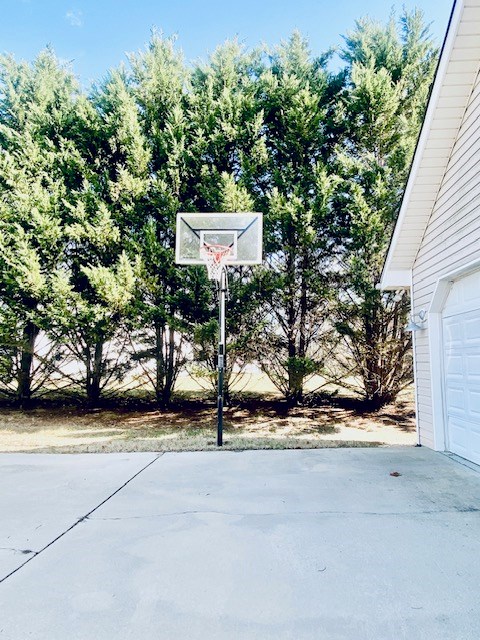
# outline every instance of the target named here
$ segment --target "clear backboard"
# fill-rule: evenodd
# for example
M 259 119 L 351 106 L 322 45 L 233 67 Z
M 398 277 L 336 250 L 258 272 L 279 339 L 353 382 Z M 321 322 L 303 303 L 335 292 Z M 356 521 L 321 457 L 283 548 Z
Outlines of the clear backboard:
M 261 213 L 178 213 L 176 231 L 176 264 L 193 265 L 205 264 L 205 248 L 217 248 L 227 253 L 224 263 L 228 265 L 247 265 L 260 264 L 262 260 L 262 247 L 263 219 Z

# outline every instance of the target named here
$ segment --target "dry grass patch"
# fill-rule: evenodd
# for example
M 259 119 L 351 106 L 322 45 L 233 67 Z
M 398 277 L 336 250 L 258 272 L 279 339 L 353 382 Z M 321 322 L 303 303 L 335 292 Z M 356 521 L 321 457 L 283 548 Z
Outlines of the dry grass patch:
M 0 452 L 104 452 L 208 450 L 216 448 L 216 408 L 211 404 L 198 402 L 184 402 L 169 410 L 160 410 L 151 406 L 115 407 L 92 410 L 83 407 L 40 406 L 27 411 L 5 407 L 0 409 Z M 409 397 L 396 404 L 391 405 L 376 413 L 362 413 L 346 403 L 328 404 L 319 406 L 290 408 L 275 398 L 247 401 L 225 410 L 224 448 L 234 450 L 272 448 L 304 448 L 394 445 L 414 445 L 415 431 L 413 403 Z

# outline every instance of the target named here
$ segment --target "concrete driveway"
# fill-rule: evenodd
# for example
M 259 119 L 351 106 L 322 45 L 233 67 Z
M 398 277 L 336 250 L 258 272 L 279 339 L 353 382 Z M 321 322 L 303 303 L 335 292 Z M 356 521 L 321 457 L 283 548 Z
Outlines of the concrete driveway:
M 154 640 L 288 640 L 400 640 L 477 640 L 480 636 L 480 472 L 424 448 L 382 449 L 328 449 L 322 450 L 147 454 L 68 455 L 0 455 L 0 576 L 0 640 Z

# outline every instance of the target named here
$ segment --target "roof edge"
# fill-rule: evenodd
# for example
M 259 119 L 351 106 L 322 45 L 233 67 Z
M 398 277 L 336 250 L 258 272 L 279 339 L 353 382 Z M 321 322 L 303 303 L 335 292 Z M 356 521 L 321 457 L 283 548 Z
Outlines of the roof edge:
M 384 290 L 388 290 L 409 289 L 411 286 L 411 270 L 389 270 L 388 272 L 382 275 L 382 280 L 377 288 Z
M 406 186 L 402 198 L 400 208 L 385 260 L 379 285 L 380 289 L 388 289 L 392 287 L 387 283 L 392 279 L 388 276 L 392 259 L 401 231 L 411 193 L 431 128 L 434 115 L 445 76 L 465 4 L 464 0 L 455 0 L 450 15 L 444 40 L 441 48 L 424 118 L 417 141 L 410 168 Z

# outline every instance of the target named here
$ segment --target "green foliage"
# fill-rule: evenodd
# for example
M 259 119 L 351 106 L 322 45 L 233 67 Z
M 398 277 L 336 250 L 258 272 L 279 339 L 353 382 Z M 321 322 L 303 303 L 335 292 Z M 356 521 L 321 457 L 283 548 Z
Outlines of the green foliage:
M 265 170 L 267 157 L 266 152 L 263 113 L 257 97 L 259 75 L 263 66 L 260 52 L 247 53 L 236 41 L 226 43 L 213 53 L 208 63 L 197 66 L 192 72 L 191 89 L 188 98 L 188 112 L 191 125 L 189 146 L 192 172 L 196 180 L 192 181 L 191 204 L 196 210 L 232 212 L 257 210 L 255 189 L 259 178 Z M 226 379 L 227 395 L 233 379 L 232 372 L 240 370 L 256 356 L 256 338 L 260 321 L 258 300 L 260 296 L 256 271 L 251 268 L 242 267 L 229 270 L 229 287 L 227 319 L 227 360 Z M 217 308 L 210 303 L 204 310 L 204 316 L 197 319 L 196 335 L 204 337 L 194 350 L 197 366 L 204 370 L 215 371 L 218 337 L 207 331 L 216 320 Z M 205 290 L 211 301 L 211 286 Z M 206 334 L 201 327 L 205 324 Z
M 334 316 L 335 325 L 341 338 L 341 346 L 337 353 L 338 370 L 335 379 L 357 390 L 373 406 L 378 407 L 394 398 L 401 389 L 411 381 L 410 335 L 403 331 L 408 309 L 408 301 L 405 296 L 398 303 L 391 294 L 383 294 L 376 289 L 405 182 L 422 117 L 425 100 L 433 74 L 436 53 L 419 12 L 404 13 L 401 20 L 402 32 L 398 34 L 393 17 L 385 28 L 369 20 L 358 21 L 356 30 L 346 38 L 344 58 L 349 64 L 348 82 L 338 108 L 337 119 L 347 123 L 337 146 L 334 161 L 335 170 L 339 177 L 336 198 L 340 234 L 343 238 L 340 255 L 341 269 L 338 273 L 338 293 Z M 352 385 L 351 379 L 356 377 L 359 386 Z
M 174 264 L 175 220 L 178 211 L 264 212 L 264 265 L 229 268 L 227 388 L 247 364 L 259 364 L 290 403 L 302 402 L 309 379 L 319 374 L 354 388 L 376 407 L 391 398 L 410 380 L 409 339 L 401 329 L 409 301 L 375 290 L 402 193 L 433 74 L 436 52 L 418 10 L 382 25 L 363 18 L 346 38 L 342 54 L 345 65 L 338 75 L 328 72 L 330 53 L 314 59 L 304 38 L 298 33 L 271 51 L 248 51 L 236 41 L 223 43 L 206 62 L 188 67 L 173 40 L 154 32 L 145 50 L 129 56 L 129 66 L 114 70 L 87 94 L 79 90 L 72 75 L 47 48 L 30 64 L 0 57 L 0 391 L 25 401 L 44 384 L 81 384 L 93 404 L 114 385 L 149 382 L 160 404 L 169 404 L 179 373 L 194 360 L 196 368 L 213 375 L 216 365 L 218 324 L 215 293 L 204 268 L 180 267 Z M 50 341 L 53 348 L 38 348 Z
M 265 294 L 263 304 L 266 321 L 263 332 L 262 348 L 259 356 L 263 370 L 292 403 L 302 401 L 306 382 L 311 374 L 320 372 L 328 349 L 326 344 L 329 331 L 327 324 L 330 296 L 328 267 L 332 260 L 331 210 L 329 204 L 337 178 L 329 173 L 325 160 L 328 153 L 327 115 L 331 99 L 328 89 L 330 78 L 325 68 L 325 61 L 312 59 L 306 43 L 297 33 L 290 40 L 279 47 L 271 54 L 271 66 L 265 70 L 260 79 L 260 102 L 264 114 L 268 160 L 265 173 L 261 176 L 263 197 L 260 201 L 265 214 L 265 248 L 268 270 L 263 274 L 262 285 Z
M 137 221 L 141 201 L 148 189 L 148 171 L 149 151 L 141 129 L 137 106 L 121 72 L 113 71 L 101 86 L 96 88 L 89 100 L 84 100 L 76 115 L 74 143 L 67 169 L 67 178 L 71 186 L 65 201 L 65 235 L 67 243 L 61 274 L 57 272 L 56 295 L 47 310 L 57 322 L 56 339 L 64 341 L 84 372 L 80 379 L 91 402 L 97 402 L 102 390 L 112 378 L 120 382 L 129 367 L 125 354 L 115 353 L 113 358 L 108 356 L 110 341 L 119 340 L 124 331 L 124 324 L 134 302 L 139 269 L 139 257 L 135 255 L 131 241 L 132 230 Z
M 195 181 L 192 125 L 189 112 L 187 90 L 189 75 L 173 39 L 164 39 L 154 32 L 146 51 L 130 57 L 132 72 L 130 82 L 131 90 L 139 109 L 141 129 L 149 151 L 148 174 L 148 189 L 140 204 L 139 215 L 132 227 L 131 240 L 132 246 L 142 262 L 134 318 L 131 323 L 134 337 L 132 341 L 133 357 L 141 367 L 143 376 L 153 387 L 158 403 L 169 404 L 177 377 L 186 361 L 185 350 L 194 341 L 194 327 L 208 312 L 208 291 L 204 275 L 195 269 L 180 269 L 174 264 L 175 230 L 175 219 L 177 211 L 193 209 L 192 185 Z
M 28 401 L 33 390 L 34 359 L 36 351 L 36 342 L 44 317 L 44 307 L 52 298 L 52 274 L 63 259 L 65 244 L 63 229 L 63 201 L 67 192 L 62 169 L 62 150 L 70 133 L 72 119 L 78 94 L 72 75 L 61 66 L 50 51 L 46 50 L 39 55 L 32 65 L 17 62 L 11 57 L 1 57 L 0 62 L 0 297 L 3 331 L 10 337 L 2 346 L 3 359 L 12 357 L 5 380 L 20 402 Z
M 226 212 L 246 212 L 253 211 L 255 205 L 252 197 L 248 192 L 246 188 L 236 182 L 234 176 L 226 172 L 223 172 L 220 177 L 220 210 Z

